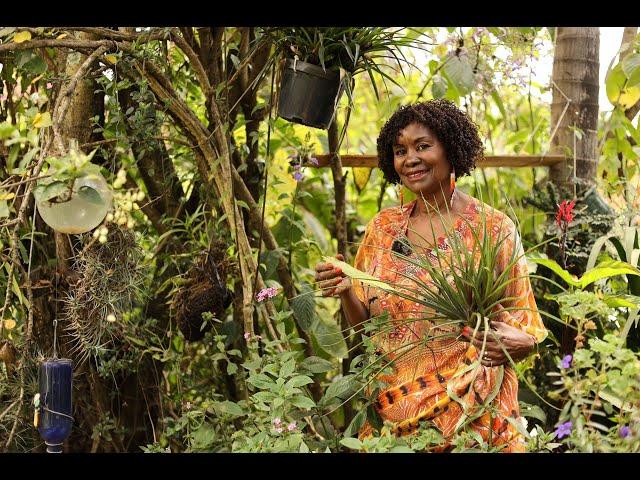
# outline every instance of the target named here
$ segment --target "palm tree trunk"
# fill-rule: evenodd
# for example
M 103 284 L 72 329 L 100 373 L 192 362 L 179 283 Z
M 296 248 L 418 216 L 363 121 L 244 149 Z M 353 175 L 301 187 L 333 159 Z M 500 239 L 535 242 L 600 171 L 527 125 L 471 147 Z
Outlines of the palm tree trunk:
M 551 80 L 553 92 L 551 111 L 551 133 L 555 133 L 551 141 L 551 149 L 554 153 L 567 155 L 568 161 L 550 167 L 550 179 L 559 187 L 567 188 L 573 186 L 575 177 L 591 184 L 595 183 L 598 162 L 597 137 L 599 82 L 599 27 L 594 27 L 557 27 L 555 53 Z

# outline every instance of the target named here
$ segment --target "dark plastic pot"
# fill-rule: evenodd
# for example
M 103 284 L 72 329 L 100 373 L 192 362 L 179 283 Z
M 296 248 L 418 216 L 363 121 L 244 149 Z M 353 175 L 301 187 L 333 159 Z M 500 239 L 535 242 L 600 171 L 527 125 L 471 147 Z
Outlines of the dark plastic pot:
M 51 359 L 43 362 L 40 367 L 39 378 L 40 402 L 40 419 L 38 425 L 38 429 L 47 446 L 47 453 L 61 453 L 63 444 L 71 432 L 73 422 L 72 413 L 72 361 L 68 359 Z
M 340 77 L 340 71 L 325 71 L 319 66 L 305 62 L 287 59 L 283 67 L 278 106 L 278 115 L 291 122 L 322 129 L 327 129 L 333 118 L 336 108 L 344 89 Z

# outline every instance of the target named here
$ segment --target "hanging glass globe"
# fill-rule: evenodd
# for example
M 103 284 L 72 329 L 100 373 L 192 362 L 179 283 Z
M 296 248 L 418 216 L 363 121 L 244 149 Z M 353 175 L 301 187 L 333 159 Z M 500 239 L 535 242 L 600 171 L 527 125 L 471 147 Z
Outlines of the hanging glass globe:
M 111 206 L 113 195 L 103 175 L 99 171 L 95 170 L 75 179 L 71 192 L 64 192 L 69 199 L 62 202 L 59 197 L 46 199 L 45 190 L 37 189 L 34 193 L 38 210 L 44 222 L 59 233 L 76 234 L 88 232 L 98 226 L 106 216 Z

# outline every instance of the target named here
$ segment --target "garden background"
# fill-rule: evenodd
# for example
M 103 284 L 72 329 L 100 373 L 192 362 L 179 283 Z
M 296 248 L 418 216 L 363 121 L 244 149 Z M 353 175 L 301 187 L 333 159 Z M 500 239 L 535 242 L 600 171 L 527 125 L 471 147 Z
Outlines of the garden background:
M 314 286 L 314 266 L 323 257 L 341 253 L 351 263 L 368 221 L 381 209 L 399 204 L 398 190 L 385 183 L 374 157 L 377 132 L 398 105 L 434 98 L 448 98 L 464 110 L 479 127 L 488 158 L 471 176 L 460 179 L 457 187 L 508 214 L 517 222 L 526 251 L 536 300 L 550 334 L 531 357 L 518 365 L 523 434 L 531 451 L 640 451 L 639 270 L 640 42 L 637 27 L 625 27 L 603 66 L 599 50 L 605 39 L 600 28 L 329 28 L 30 28 L 0 27 L 0 399 L 0 450 L 38 453 L 46 448 L 34 424 L 39 365 L 54 354 L 73 360 L 73 425 L 64 452 L 259 452 L 424 451 L 442 442 L 436 429 L 424 427 L 415 435 L 397 438 L 382 424 L 371 439 L 356 439 L 364 420 L 376 421 L 370 398 L 365 397 L 367 342 L 347 325 L 337 299 L 323 298 Z M 291 123 L 277 116 L 283 60 L 295 57 L 341 67 L 346 91 L 327 130 Z M 89 233 L 73 234 L 76 209 L 63 198 L 45 224 L 37 206 L 68 194 L 107 213 Z M 461 430 L 454 438 L 454 451 L 498 449 Z M 107 182 L 71 192 L 74 182 L 91 174 Z

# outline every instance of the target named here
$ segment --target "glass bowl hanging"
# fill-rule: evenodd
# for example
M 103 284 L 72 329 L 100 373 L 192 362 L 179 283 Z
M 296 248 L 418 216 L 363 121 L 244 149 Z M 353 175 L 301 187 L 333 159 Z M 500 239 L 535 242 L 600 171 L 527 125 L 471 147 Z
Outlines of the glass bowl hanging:
M 63 444 L 71 432 L 73 422 L 72 411 L 72 361 L 68 359 L 60 359 L 54 358 L 42 362 L 39 372 L 39 396 L 36 396 L 35 404 L 36 410 L 34 423 L 47 446 L 47 453 L 61 453 Z
M 74 180 L 70 194 L 68 188 L 59 196 L 52 198 L 47 198 L 46 189 L 36 189 L 34 193 L 39 214 L 47 225 L 60 233 L 73 234 L 85 233 L 95 228 L 103 221 L 111 206 L 113 195 L 103 175 L 97 171 L 93 171 Z

